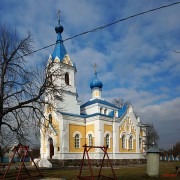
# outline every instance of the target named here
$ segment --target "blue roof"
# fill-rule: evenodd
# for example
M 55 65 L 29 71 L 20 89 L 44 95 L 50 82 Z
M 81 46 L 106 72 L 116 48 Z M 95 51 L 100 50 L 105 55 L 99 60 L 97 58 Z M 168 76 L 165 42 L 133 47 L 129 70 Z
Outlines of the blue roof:
M 118 110 L 118 117 L 121 117 L 123 115 L 125 115 L 123 114 L 127 111 L 128 105 L 124 105 L 123 107 Z
M 119 118 L 123 116 L 126 112 L 128 107 L 128 105 L 124 105 L 122 108 L 118 108 L 118 116 Z M 114 117 L 115 111 L 113 110 L 107 115 L 113 117 Z
M 52 56 L 52 60 L 54 60 L 57 56 L 61 62 L 62 62 L 62 61 L 67 53 L 67 52 L 64 46 L 61 34 L 63 31 L 63 26 L 60 25 L 60 21 L 58 21 L 58 24 L 55 28 L 55 30 L 57 34 L 57 38 L 56 45 L 53 52 Z
M 95 77 L 93 81 L 90 83 L 90 87 L 91 89 L 96 88 L 102 88 L 103 87 L 103 83 L 98 79 L 97 74 L 98 73 L 95 73 Z
M 112 117 L 114 117 L 114 110 L 112 110 L 108 115 Z
M 90 105 L 98 103 L 108 106 L 115 108 L 119 108 L 113 104 L 108 102 L 104 100 L 99 99 L 95 99 L 90 101 L 89 101 L 82 105 L 81 104 L 81 108 L 83 108 Z

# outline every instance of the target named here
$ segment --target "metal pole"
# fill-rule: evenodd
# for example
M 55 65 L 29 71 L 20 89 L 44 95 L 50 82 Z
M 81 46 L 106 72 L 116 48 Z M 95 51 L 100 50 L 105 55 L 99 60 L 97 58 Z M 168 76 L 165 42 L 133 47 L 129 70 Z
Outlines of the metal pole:
M 86 149 L 86 145 L 85 143 L 84 150 L 83 157 L 80 169 L 79 176 L 80 178 L 82 170 L 82 169 L 84 162 L 85 153 Z
M 23 165 L 25 169 L 29 177 L 30 175 L 26 167 L 25 168 L 24 160 L 27 154 L 27 150 L 26 150 L 25 146 L 19 146 L 19 148 L 18 146 L 16 150 L 21 162 L 22 163 L 17 176 L 16 179 L 17 180 L 19 179 L 20 174 L 22 170 Z M 21 147 L 24 151 L 24 147 L 26 151 L 25 150 L 25 155 L 24 153 L 21 159 L 21 157 L 18 151 L 19 151 L 19 150 Z
M 16 148 L 14 151 L 14 153 L 11 160 L 5 173 L 2 179 L 3 180 L 4 180 L 8 172 L 14 158 L 16 152 Z
M 98 176 L 98 180 L 100 178 L 101 174 L 102 167 L 104 163 L 105 153 L 106 150 L 107 152 L 107 147 L 101 147 L 102 151 L 103 149 L 104 154 L 101 164 L 100 170 Z
M 93 172 L 92 169 L 90 160 L 87 149 L 86 148 L 86 152 L 88 160 L 89 168 L 90 166 L 91 179 L 94 180 Z M 89 150 L 90 150 L 90 149 L 89 148 Z
M 111 169 L 112 172 L 115 180 L 117 180 L 117 178 L 114 172 L 114 170 L 112 166 L 111 160 L 110 160 L 107 152 L 107 148 L 105 152 L 105 153 L 107 156 Z
M 30 156 L 31 160 L 34 164 L 36 168 L 36 169 L 39 173 L 42 178 L 43 176 L 40 171 L 33 159 L 32 156 L 31 156 L 29 151 L 27 150 L 28 155 Z

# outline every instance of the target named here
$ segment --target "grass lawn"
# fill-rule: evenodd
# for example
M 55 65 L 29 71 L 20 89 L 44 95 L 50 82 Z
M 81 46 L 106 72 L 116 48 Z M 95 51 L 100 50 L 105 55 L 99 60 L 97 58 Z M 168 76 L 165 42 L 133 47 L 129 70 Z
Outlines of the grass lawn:
M 180 166 L 180 162 L 160 162 L 160 175 L 158 178 L 150 177 L 146 176 L 146 164 L 141 165 L 123 166 L 114 167 L 114 170 L 116 175 L 118 179 L 125 180 L 143 180 L 150 179 L 148 180 L 159 179 L 167 179 L 165 180 L 172 179 L 180 179 L 180 175 L 179 177 L 162 177 L 162 174 L 172 174 L 176 173 L 175 169 L 175 165 L 176 165 Z M 63 168 L 52 168 L 48 169 L 42 168 L 40 169 L 44 179 L 47 178 L 64 178 L 67 180 L 78 180 L 77 176 L 79 173 L 79 167 L 65 167 Z M 18 164 L 15 165 L 13 165 L 9 171 L 7 177 L 10 177 L 6 179 L 14 179 L 17 175 L 18 171 L 17 170 Z M 111 169 L 104 166 L 101 174 L 106 176 L 113 177 L 112 174 Z M 38 175 L 35 171 L 35 169 L 28 165 L 27 168 L 30 173 L 32 176 L 37 175 Z M 88 167 L 83 167 L 83 175 L 87 176 L 91 174 L 90 173 L 89 169 L 86 168 Z M 95 167 L 94 169 L 93 167 L 93 174 L 97 176 L 99 171 L 99 167 Z M 25 179 L 26 176 L 22 175 L 22 179 Z M 28 179 L 41 179 L 39 178 L 32 178 L 32 177 Z M 0 170 L 1 174 L 2 177 L 2 170 Z M 103 176 L 101 179 L 105 179 Z

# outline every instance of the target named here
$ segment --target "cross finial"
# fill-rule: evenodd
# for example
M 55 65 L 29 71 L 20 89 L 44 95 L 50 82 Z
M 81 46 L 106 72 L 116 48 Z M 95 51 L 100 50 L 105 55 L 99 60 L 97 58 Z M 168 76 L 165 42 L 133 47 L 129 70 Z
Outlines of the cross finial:
M 58 11 L 58 25 L 60 25 L 60 15 L 61 11 L 59 9 Z
M 94 73 L 97 74 L 97 64 L 96 63 L 92 66 L 94 66 Z

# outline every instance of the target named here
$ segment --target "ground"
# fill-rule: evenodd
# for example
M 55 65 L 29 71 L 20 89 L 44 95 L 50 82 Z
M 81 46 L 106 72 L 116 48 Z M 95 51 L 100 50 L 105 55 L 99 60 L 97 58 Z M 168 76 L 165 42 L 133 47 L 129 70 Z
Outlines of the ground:
M 117 177 L 117 179 L 124 180 L 144 180 L 149 179 L 147 180 L 160 179 L 166 179 L 164 180 L 172 179 L 177 180 L 175 179 L 180 179 L 180 175 L 179 177 L 162 177 L 162 174 L 174 174 L 176 173 L 175 166 L 180 166 L 180 162 L 160 162 L 160 176 L 157 178 L 153 178 L 146 176 L 146 164 L 138 165 L 126 166 L 122 166 L 114 167 L 114 170 Z M 52 169 L 42 168 L 40 169 L 43 176 L 43 178 L 32 178 L 32 176 L 37 176 L 39 174 L 35 172 L 35 168 L 33 167 L 28 163 L 26 163 L 27 167 L 28 170 L 31 175 L 29 179 L 40 180 L 40 179 L 53 180 L 55 178 L 59 179 L 72 180 L 78 180 L 77 176 L 79 173 L 79 167 L 72 167 L 50 168 Z M 17 164 L 13 164 L 13 165 L 9 171 L 6 179 L 15 179 L 18 173 L 18 169 L 20 164 L 16 163 Z M 106 176 L 112 177 L 112 173 L 110 168 L 108 167 L 104 167 L 102 173 L 100 173 Z M 83 175 L 90 175 L 88 167 L 84 168 Z M 97 175 L 99 171 L 99 167 L 94 167 L 93 170 L 94 175 Z M 0 174 L 2 177 L 3 172 L 2 168 L 0 166 Z M 21 177 L 22 179 L 26 179 L 27 175 L 22 175 Z M 104 180 L 106 178 L 100 178 Z M 180 173 L 180 168 L 179 171 Z

